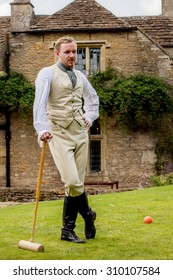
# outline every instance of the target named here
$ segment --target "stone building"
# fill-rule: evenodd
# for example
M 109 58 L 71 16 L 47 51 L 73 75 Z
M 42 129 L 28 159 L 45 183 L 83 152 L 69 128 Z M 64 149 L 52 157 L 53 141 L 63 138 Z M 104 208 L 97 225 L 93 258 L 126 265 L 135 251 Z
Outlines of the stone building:
M 76 39 L 78 46 L 78 59 L 76 67 L 87 75 L 91 75 L 93 71 L 104 70 L 110 64 L 122 73 L 127 74 L 142 72 L 165 78 L 172 83 L 173 79 L 173 38 L 172 34 L 173 22 L 173 0 L 162 0 L 162 15 L 156 16 L 130 17 L 117 17 L 93 0 L 75 0 L 64 8 L 50 16 L 36 15 L 31 0 L 15 0 L 10 3 L 11 7 L 11 17 L 0 17 L 0 74 L 5 70 L 4 61 L 7 45 L 7 36 L 9 39 L 10 69 L 23 73 L 33 84 L 38 71 L 43 67 L 55 63 L 54 44 L 59 37 L 66 35 L 72 36 Z M 95 123 L 90 132 L 90 139 L 88 161 L 85 180 L 98 182 L 102 181 L 109 182 L 117 179 L 119 183 L 119 190 L 132 189 L 150 186 L 150 176 L 154 173 L 156 160 L 155 149 L 155 140 L 151 135 L 138 133 L 129 134 L 122 132 L 116 124 L 116 119 L 112 117 Z M 35 189 L 39 165 L 40 149 L 37 143 L 37 138 L 32 123 L 32 113 L 26 116 L 13 112 L 11 119 L 10 168 L 11 188 L 6 188 L 6 158 L 5 131 L 0 128 L 0 191 L 4 190 L 6 198 L 13 189 L 22 193 L 24 197 L 31 190 Z M 62 184 L 49 152 L 47 150 L 42 188 L 45 192 L 63 194 Z M 0 112 L 0 124 L 4 123 L 4 113 Z M 109 188 L 105 186 L 104 191 Z

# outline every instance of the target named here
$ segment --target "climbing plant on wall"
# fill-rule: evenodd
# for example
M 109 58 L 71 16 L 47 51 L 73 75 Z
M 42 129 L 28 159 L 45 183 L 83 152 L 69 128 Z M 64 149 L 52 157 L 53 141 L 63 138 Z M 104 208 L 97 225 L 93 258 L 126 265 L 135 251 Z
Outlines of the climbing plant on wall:
M 1 107 L 3 107 L 8 106 L 11 111 L 16 111 L 16 110 L 24 112 L 26 112 L 32 107 L 34 99 L 34 86 L 25 78 L 23 74 L 15 72 L 10 72 L 7 78 L 5 75 L 0 77 L 0 103 Z
M 120 127 L 126 128 L 128 130 L 135 131 L 152 132 L 157 139 L 156 152 L 158 160 L 156 166 L 156 168 L 160 173 L 167 160 L 173 162 L 173 118 L 173 86 L 164 80 L 150 75 L 142 74 L 137 74 L 126 77 L 121 75 L 111 68 L 109 68 L 104 72 L 99 72 L 94 74 L 90 79 L 92 84 L 98 93 L 100 100 L 100 110 L 101 114 L 112 115 L 115 113 Z
M 118 115 L 118 120 L 120 124 L 131 130 L 136 131 L 142 130 L 145 131 L 151 129 L 158 129 L 158 125 L 163 117 L 167 116 L 173 112 L 173 98 L 172 93 L 173 88 L 170 84 L 163 80 L 156 77 L 144 74 L 138 74 L 127 77 L 122 76 L 114 70 L 110 68 L 104 72 L 99 72 L 94 74 L 91 78 L 91 83 L 95 88 L 98 93 L 100 100 L 100 109 L 101 113 L 111 115 L 116 112 Z

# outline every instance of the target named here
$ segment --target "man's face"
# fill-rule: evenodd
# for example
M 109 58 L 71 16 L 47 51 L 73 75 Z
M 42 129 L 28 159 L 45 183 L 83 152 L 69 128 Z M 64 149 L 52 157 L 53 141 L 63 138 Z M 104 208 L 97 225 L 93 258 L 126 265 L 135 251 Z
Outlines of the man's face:
M 56 51 L 56 53 L 58 57 L 60 62 L 64 64 L 65 66 L 69 67 L 73 67 L 75 64 L 77 56 L 77 47 L 75 43 L 71 42 L 67 43 L 65 43 L 61 44 L 60 49 L 60 51 Z

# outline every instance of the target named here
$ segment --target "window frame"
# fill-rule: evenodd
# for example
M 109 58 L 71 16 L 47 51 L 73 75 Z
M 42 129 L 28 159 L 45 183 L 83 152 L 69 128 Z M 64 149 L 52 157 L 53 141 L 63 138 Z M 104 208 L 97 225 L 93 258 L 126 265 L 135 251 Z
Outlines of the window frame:
M 103 124 L 101 120 L 100 123 L 100 134 L 96 135 L 90 134 L 90 130 L 89 133 L 89 139 L 88 152 L 88 156 L 87 167 L 86 171 L 88 175 L 95 174 L 99 174 L 97 173 L 101 172 L 105 170 L 105 138 L 103 132 Z M 100 153 L 100 171 L 92 171 L 91 168 L 91 160 L 90 156 L 91 146 L 91 141 L 100 141 L 101 148 Z
M 103 122 L 100 121 L 100 134 L 98 135 L 91 135 L 89 130 L 89 139 L 88 154 L 88 158 L 86 172 L 89 175 L 94 174 L 92 175 L 97 174 L 104 171 L 106 167 L 105 164 L 105 138 L 103 132 Z M 92 48 L 100 48 L 100 70 L 98 71 L 103 71 L 105 70 L 106 58 L 106 48 L 109 47 L 107 41 L 99 40 L 96 41 L 94 40 L 90 41 L 76 41 L 77 45 L 77 48 L 84 48 L 86 49 L 86 53 L 88 53 L 88 57 L 86 57 L 86 74 L 85 74 L 87 77 L 90 76 L 90 67 L 89 63 L 90 59 L 90 54 L 89 49 Z M 100 171 L 91 171 L 91 164 L 90 153 L 91 149 L 90 142 L 91 141 L 93 140 L 100 141 L 101 149 L 100 153 L 101 169 Z
M 95 49 L 99 48 L 100 50 L 100 67 L 99 71 L 104 71 L 105 69 L 105 56 L 106 42 L 104 41 L 76 41 L 77 44 L 77 48 L 82 48 L 86 49 L 86 74 L 84 75 L 89 76 L 93 74 L 90 74 L 90 49 L 94 48 Z

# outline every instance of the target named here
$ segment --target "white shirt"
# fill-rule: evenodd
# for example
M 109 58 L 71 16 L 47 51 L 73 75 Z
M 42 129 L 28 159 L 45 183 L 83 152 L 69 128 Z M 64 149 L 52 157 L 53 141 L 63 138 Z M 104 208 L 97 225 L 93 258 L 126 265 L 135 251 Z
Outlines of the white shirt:
M 38 74 L 35 83 L 35 87 L 36 87 L 34 104 L 33 109 L 34 127 L 38 134 L 38 140 L 39 142 L 41 136 L 46 132 L 50 132 L 49 121 L 48 123 L 47 112 L 47 106 L 49 95 L 50 90 L 50 86 L 52 79 L 52 75 L 53 73 L 51 65 L 50 67 L 46 67 L 41 70 Z M 83 80 L 83 85 L 84 111 L 85 111 L 84 115 L 90 123 L 91 126 L 93 122 L 93 121 L 98 118 L 99 114 L 99 99 L 97 94 L 95 90 L 82 72 L 79 71 Z

